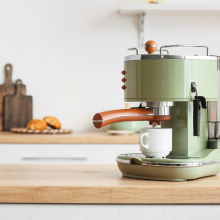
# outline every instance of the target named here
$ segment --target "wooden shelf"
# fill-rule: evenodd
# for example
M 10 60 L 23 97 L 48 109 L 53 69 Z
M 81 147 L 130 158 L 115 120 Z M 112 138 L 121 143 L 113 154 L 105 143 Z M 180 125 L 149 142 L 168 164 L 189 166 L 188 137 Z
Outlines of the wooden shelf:
M 126 136 L 120 135 L 111 135 L 106 132 L 75 132 L 72 134 L 61 134 L 57 135 L 39 134 L 18 134 L 10 132 L 0 132 L 0 144 L 10 143 L 13 144 L 138 144 L 139 142 L 138 137 L 139 139 L 139 134 L 125 135 Z
M 190 204 L 194 203 L 201 204 L 213 204 L 220 203 L 220 175 L 213 176 L 190 181 L 182 182 L 150 181 L 123 177 L 116 165 L 28 165 L 15 165 L 0 165 L 0 203 L 88 203 L 99 203 L 106 204 L 110 203 L 123 204 Z
M 207 14 L 220 13 L 220 4 L 143 4 L 135 4 L 129 3 L 131 4 L 122 4 L 120 8 L 120 13 L 123 14 L 138 14 L 145 13 L 149 14 L 168 13 L 166 14 L 175 13 L 182 13 L 189 14 L 187 13 L 200 14 Z

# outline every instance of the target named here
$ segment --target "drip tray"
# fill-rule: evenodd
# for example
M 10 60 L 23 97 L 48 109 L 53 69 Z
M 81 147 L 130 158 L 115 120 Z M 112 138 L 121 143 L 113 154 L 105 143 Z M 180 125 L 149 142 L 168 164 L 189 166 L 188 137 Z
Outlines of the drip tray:
M 167 156 L 166 159 L 201 159 L 201 157 L 193 157 L 179 156 L 175 156 L 169 155 L 171 156 Z
M 200 159 L 202 163 L 204 161 L 203 158 L 199 157 L 195 157 L 179 156 L 175 156 L 169 155 L 165 158 L 163 158 L 147 157 L 147 156 L 140 153 L 129 153 L 127 154 L 122 154 L 118 156 L 117 161 L 117 162 L 121 162 L 133 164 L 140 164 L 145 161 L 160 162 L 168 162 L 168 161 L 172 163 L 179 162 L 188 162 L 186 163 L 190 162 L 186 160 L 194 161 L 199 162 L 200 162 Z
M 202 150 L 207 152 L 207 156 L 201 157 L 172 156 L 170 155 L 164 159 L 158 158 L 148 158 L 144 155 L 140 153 L 130 153 L 118 155 L 116 160 L 120 171 L 121 171 L 123 176 L 133 178 L 155 180 L 178 181 L 183 181 L 191 179 L 196 179 L 202 177 L 208 176 L 215 175 L 220 172 L 220 150 Z
M 120 163 L 131 164 L 142 165 L 149 166 L 153 166 L 180 167 L 195 167 L 204 166 L 206 165 L 220 163 L 220 159 L 214 160 L 204 160 L 204 158 L 198 157 L 175 156 L 168 156 L 165 158 L 149 158 L 144 155 L 140 153 L 130 153 L 128 154 L 122 154 L 117 157 L 116 162 Z

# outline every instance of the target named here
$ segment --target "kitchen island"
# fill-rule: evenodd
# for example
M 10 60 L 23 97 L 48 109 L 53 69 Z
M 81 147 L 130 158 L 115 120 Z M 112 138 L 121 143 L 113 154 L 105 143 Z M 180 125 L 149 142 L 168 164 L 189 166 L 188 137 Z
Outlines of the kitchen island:
M 220 204 L 220 175 L 213 176 L 185 182 L 172 182 L 143 180 L 127 178 L 122 176 L 116 165 L 29 165 L 1 165 L 0 167 L 0 219 L 11 220 L 21 220 L 25 219 L 38 220 L 50 219 L 57 220 L 63 219 L 92 220 L 112 219 L 131 220 L 141 219 L 147 213 L 148 219 L 163 219 L 167 220 L 182 219 L 199 219 L 207 219 L 212 211 L 212 219 L 218 219 L 219 206 L 214 204 Z
M 128 178 L 122 176 L 116 165 L 29 165 L 0 165 L 0 203 L 61 203 L 70 204 L 74 203 L 91 204 L 97 203 L 104 204 L 190 204 L 195 203 L 199 204 L 216 203 L 220 203 L 220 175 L 203 178 L 191 181 L 181 182 L 153 181 Z

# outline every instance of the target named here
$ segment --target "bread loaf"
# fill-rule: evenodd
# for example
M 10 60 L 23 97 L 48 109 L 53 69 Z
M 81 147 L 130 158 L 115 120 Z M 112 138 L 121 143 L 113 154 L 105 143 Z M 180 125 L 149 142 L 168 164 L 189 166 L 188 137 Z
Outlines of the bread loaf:
M 48 116 L 43 119 L 47 125 L 54 129 L 60 129 L 61 128 L 61 124 L 59 120 L 55 117 L 51 116 Z
M 34 119 L 30 121 L 29 120 L 29 124 L 28 122 L 27 128 L 31 130 L 43 130 L 47 129 L 47 125 L 45 121 L 43 120 L 38 119 Z

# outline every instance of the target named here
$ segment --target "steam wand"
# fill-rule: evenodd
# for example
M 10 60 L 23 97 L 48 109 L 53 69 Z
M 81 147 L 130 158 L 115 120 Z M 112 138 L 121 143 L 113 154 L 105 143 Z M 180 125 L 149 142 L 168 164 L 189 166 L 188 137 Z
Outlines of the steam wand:
M 202 105 L 203 110 L 204 109 L 207 109 L 207 105 L 206 98 L 202 96 L 198 96 L 198 90 L 197 86 L 195 82 L 192 82 L 191 85 L 191 92 L 196 92 L 196 95 L 194 100 L 193 101 L 193 136 L 200 136 L 200 111 Z M 200 103 L 201 101 L 201 106 L 200 107 Z

